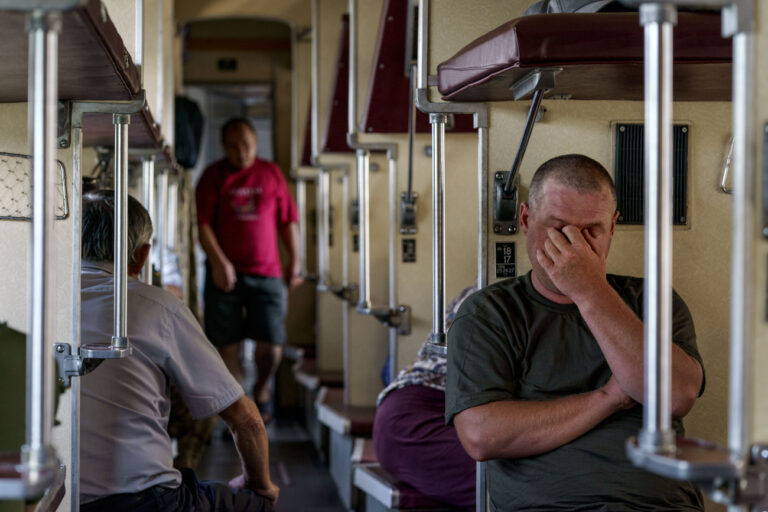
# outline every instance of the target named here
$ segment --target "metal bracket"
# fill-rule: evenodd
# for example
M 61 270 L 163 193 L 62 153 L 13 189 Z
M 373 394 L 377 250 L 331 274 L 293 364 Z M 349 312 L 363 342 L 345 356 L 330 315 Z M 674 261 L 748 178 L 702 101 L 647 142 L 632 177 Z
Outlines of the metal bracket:
M 72 103 L 72 119 L 71 123 L 73 128 L 83 128 L 83 115 L 87 113 L 126 114 L 135 114 L 139 112 L 143 109 L 149 109 L 146 100 L 146 92 L 143 88 L 132 100 L 126 101 L 76 101 Z
M 357 285 L 331 285 L 327 287 L 327 290 L 336 296 L 340 299 L 350 303 L 356 303 L 358 299 L 357 294 Z
M 525 98 L 539 90 L 550 90 L 555 88 L 555 77 L 563 68 L 544 69 L 537 69 L 528 73 L 510 86 L 513 92 L 514 100 L 518 101 Z
M 406 234 L 410 235 L 415 234 L 418 232 L 416 220 L 417 212 L 417 205 L 418 193 L 411 191 L 410 198 L 407 192 L 401 192 L 400 215 L 400 234 Z
M 81 376 L 89 373 L 99 366 L 105 358 L 85 358 L 80 353 L 76 354 L 72 354 L 71 350 L 71 345 L 67 343 L 58 343 L 54 345 L 54 354 L 59 370 L 59 377 L 64 383 L 65 387 L 71 386 L 71 378 Z
M 57 147 L 60 149 L 65 149 L 69 147 L 71 143 L 71 115 L 72 105 L 70 101 L 59 101 L 58 106 L 58 120 L 57 143 Z
M 519 175 L 513 176 L 513 182 L 512 191 L 509 195 L 504 193 L 505 186 L 510 171 L 497 171 L 494 176 L 494 193 L 493 216 L 494 221 L 493 232 L 498 235 L 512 235 L 517 233 L 518 229 L 518 205 Z
M 431 340 L 425 345 L 424 350 L 427 356 L 447 357 L 447 345 L 444 339 L 440 342 L 435 340 Z
M 647 0 L 621 0 L 622 3 L 631 7 L 637 7 L 643 4 L 658 3 L 680 7 L 710 8 L 714 10 L 718 9 L 722 9 L 722 33 L 723 37 L 731 37 L 737 33 L 752 32 L 754 29 L 754 0 L 664 0 L 661 2 L 650 2 Z
M 626 441 L 626 449 L 629 459 L 636 465 L 659 475 L 679 480 L 689 480 L 697 484 L 716 502 L 729 505 L 739 505 L 756 506 L 763 510 L 768 506 L 768 444 L 755 444 L 751 447 L 749 460 L 744 460 L 725 449 L 708 442 L 697 439 L 678 438 L 673 453 L 652 453 L 641 448 L 635 436 Z
M 350 228 L 353 233 L 359 232 L 360 220 L 360 207 L 359 200 L 355 198 L 351 200 L 350 215 Z
M 411 332 L 411 307 L 406 305 L 401 305 L 394 309 L 386 308 L 357 308 L 358 313 L 365 315 L 373 316 L 383 324 L 391 328 L 397 328 L 397 335 L 409 335 Z

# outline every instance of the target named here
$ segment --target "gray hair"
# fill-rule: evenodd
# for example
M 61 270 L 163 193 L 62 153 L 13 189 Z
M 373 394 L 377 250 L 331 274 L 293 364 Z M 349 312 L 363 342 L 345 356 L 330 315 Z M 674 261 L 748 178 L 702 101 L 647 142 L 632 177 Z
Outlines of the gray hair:
M 82 258 L 86 261 L 112 263 L 114 260 L 113 250 L 114 240 L 114 191 L 105 189 L 88 192 L 83 197 L 82 222 Z M 129 265 L 137 265 L 136 252 L 144 245 L 150 243 L 153 230 L 151 219 L 146 209 L 136 199 L 128 195 L 128 215 L 127 252 Z
M 583 194 L 599 192 L 603 186 L 607 187 L 612 196 L 615 208 L 616 202 L 616 192 L 613 179 L 604 166 L 595 160 L 584 155 L 576 154 L 567 154 L 550 159 L 540 166 L 534 174 L 530 185 L 528 202 L 531 211 L 535 210 L 536 203 L 539 201 L 541 192 L 546 181 L 552 179 L 561 184 L 574 189 Z

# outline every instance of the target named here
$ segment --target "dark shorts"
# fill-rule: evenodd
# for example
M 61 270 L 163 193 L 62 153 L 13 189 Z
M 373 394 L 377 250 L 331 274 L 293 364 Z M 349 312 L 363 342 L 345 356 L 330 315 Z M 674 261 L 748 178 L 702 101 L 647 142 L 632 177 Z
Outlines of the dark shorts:
M 252 275 L 238 273 L 234 290 L 227 292 L 219 288 L 214 284 L 211 271 L 207 267 L 204 295 L 204 317 L 206 334 L 215 346 L 220 347 L 241 341 L 246 338 L 281 345 L 285 343 L 285 319 L 287 308 L 287 295 L 285 286 L 281 278 Z
M 222 482 L 206 481 L 198 481 L 192 469 L 181 469 L 183 481 L 178 488 L 165 488 L 156 486 L 137 493 L 127 494 L 114 494 L 80 506 L 80 512 L 211 512 L 215 511 L 228 512 L 273 512 L 273 506 L 267 499 L 249 490 L 243 489 L 232 489 Z

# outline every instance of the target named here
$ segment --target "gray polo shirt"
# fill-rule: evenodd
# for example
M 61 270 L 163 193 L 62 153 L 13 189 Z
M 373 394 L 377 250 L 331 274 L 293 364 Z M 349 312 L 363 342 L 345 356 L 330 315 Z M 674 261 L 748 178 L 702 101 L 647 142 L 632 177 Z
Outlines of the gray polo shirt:
M 173 468 L 171 443 L 167 430 L 170 406 L 169 384 L 176 384 L 193 417 L 203 418 L 220 412 L 242 396 L 244 390 L 229 373 L 217 351 L 208 341 L 190 310 L 178 299 L 166 291 L 129 277 L 128 292 L 127 333 L 133 348 L 132 356 L 122 360 L 106 360 L 95 370 L 81 379 L 81 499 L 84 504 L 105 495 L 137 492 L 155 485 L 175 488 L 181 484 L 181 474 Z M 81 275 L 82 321 L 81 335 L 83 344 L 109 343 L 113 327 L 113 281 L 111 264 L 83 262 Z

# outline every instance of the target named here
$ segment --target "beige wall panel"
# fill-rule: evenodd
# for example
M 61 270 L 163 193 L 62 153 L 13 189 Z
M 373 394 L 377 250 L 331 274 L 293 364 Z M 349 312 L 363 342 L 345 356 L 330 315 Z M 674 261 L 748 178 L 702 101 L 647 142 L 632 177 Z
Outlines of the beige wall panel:
M 136 30 L 135 26 L 136 16 L 135 0 L 103 0 L 103 3 L 107 9 L 110 18 L 120 35 L 126 48 L 135 62 L 135 40 Z M 150 2 L 153 0 L 146 0 L 145 1 Z
M 342 311 L 344 304 L 330 292 L 317 292 L 316 307 L 317 364 L 320 371 L 338 371 L 343 370 L 343 332 Z
M 162 102 L 163 108 L 162 113 L 162 117 L 158 117 L 162 130 L 162 134 L 166 143 L 173 147 L 175 143 L 175 78 L 176 68 L 174 61 L 176 53 L 175 50 L 175 24 L 173 8 L 175 4 L 173 0 L 163 0 L 163 63 Z
M 164 111 L 162 100 L 162 89 L 165 76 L 164 70 L 165 66 L 162 57 L 162 50 L 165 34 L 161 34 L 161 29 L 163 25 L 163 19 L 161 15 L 164 0 L 144 0 L 144 10 L 143 14 L 144 26 L 143 40 L 144 44 L 144 56 L 143 87 L 146 91 L 148 105 L 157 122 L 162 122 Z
M 431 134 L 417 134 L 414 141 L 414 157 L 413 190 L 418 193 L 417 233 L 413 235 L 396 234 L 396 276 L 397 303 L 412 307 L 411 335 L 398 337 L 398 370 L 412 363 L 421 344 L 425 341 L 432 330 L 432 189 L 431 158 L 426 156 L 424 149 L 431 144 Z M 475 281 L 477 265 L 477 155 L 475 134 L 448 134 L 446 138 L 446 171 L 445 175 L 446 203 L 445 213 L 446 229 L 446 304 L 460 291 Z M 408 160 L 408 134 L 365 134 L 361 139 L 372 142 L 393 141 L 399 144 L 397 200 L 397 222 L 399 223 L 400 193 L 407 190 Z M 416 239 L 416 263 L 402 263 L 401 250 L 403 238 Z M 384 188 L 376 189 L 379 195 L 388 198 L 388 190 L 385 183 Z
M 356 303 L 348 304 L 348 345 L 347 386 L 349 403 L 353 405 L 373 405 L 378 393 L 382 388 L 380 373 L 388 355 L 388 329 L 373 318 L 355 313 Z M 387 197 L 385 192 L 382 197 L 375 197 L 372 193 L 371 218 L 371 276 L 370 291 L 373 304 L 379 306 L 388 304 L 388 276 L 387 229 L 388 224 Z M 386 159 L 377 155 L 371 158 L 371 162 L 378 164 L 379 170 L 371 173 L 370 181 L 371 191 L 387 190 L 388 176 Z M 359 253 L 350 252 L 349 268 L 351 284 L 359 284 Z M 357 197 L 357 177 L 353 166 L 350 178 L 350 198 Z M 349 233 L 349 246 L 351 251 L 353 246 L 353 235 Z
M 29 328 L 27 311 L 28 303 L 29 270 L 31 263 L 30 241 L 31 223 L 20 221 L 0 221 L 0 240 L 4 241 L 0 248 L 0 315 L 0 322 L 6 322 L 11 327 L 27 334 Z M 73 283 L 72 260 L 72 222 L 70 218 L 55 221 L 53 227 L 54 245 L 52 253 L 54 260 L 54 281 L 51 291 L 54 295 L 54 308 L 56 312 L 53 331 L 57 339 L 46 342 L 71 342 L 72 318 L 72 287 Z M 29 154 L 30 150 L 26 137 L 27 123 L 27 103 L 0 105 L 0 151 L 10 153 Z M 69 467 L 71 463 L 70 450 L 70 407 L 71 391 L 67 391 L 60 399 L 57 417 L 63 424 L 54 429 L 52 442 L 59 458 Z M 72 150 L 58 151 L 57 157 L 64 165 L 67 177 L 66 183 L 70 210 L 72 206 Z M 59 510 L 66 511 L 70 510 L 69 503 L 66 499 Z M 5 177 L 0 174 L 0 181 Z
M 202 83 L 249 83 L 270 82 L 273 78 L 272 65 L 272 59 L 267 53 L 238 52 L 234 51 L 224 53 L 218 52 L 197 51 L 190 53 L 184 67 L 184 80 L 186 84 Z M 238 59 L 238 70 L 221 72 L 217 68 L 217 61 L 224 57 Z
M 357 74 L 358 88 L 357 107 L 358 117 L 357 121 L 359 124 L 363 117 L 367 100 L 371 77 L 373 70 L 375 52 L 381 16 L 384 4 L 383 0 L 357 0 L 358 44 Z
M 754 327 L 755 353 L 753 371 L 754 379 L 752 408 L 754 431 L 753 437 L 755 441 L 763 441 L 768 438 L 768 398 L 762 390 L 768 389 L 768 372 L 763 371 L 768 361 L 768 346 L 765 342 L 768 338 L 768 325 L 765 320 L 768 313 L 765 308 L 768 301 L 766 294 L 766 261 L 768 261 L 768 245 L 764 238 L 759 238 L 756 243 L 754 260 L 753 281 L 755 285 L 754 293 L 755 323 Z M 756 56 L 755 60 L 756 98 L 756 154 L 755 193 L 759 195 L 763 185 L 763 150 L 764 126 L 768 119 L 768 88 L 759 86 L 768 80 L 768 71 L 763 64 L 768 56 L 768 10 L 763 2 L 756 2 L 757 16 Z M 762 208 L 768 207 L 758 199 L 755 222 L 758 228 L 762 227 Z

